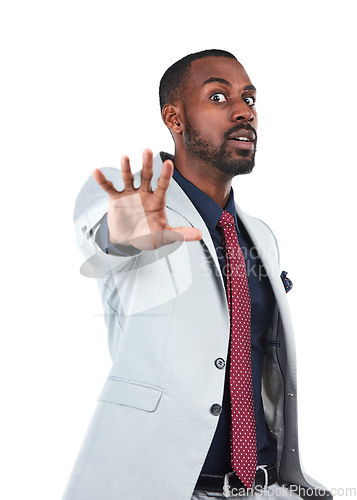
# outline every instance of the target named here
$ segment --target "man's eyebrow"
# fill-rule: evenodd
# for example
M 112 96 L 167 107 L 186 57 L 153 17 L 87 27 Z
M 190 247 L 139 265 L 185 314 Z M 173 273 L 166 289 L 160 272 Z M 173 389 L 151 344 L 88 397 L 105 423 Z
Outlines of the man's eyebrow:
M 256 91 L 256 89 L 254 85 L 249 85 L 245 86 L 243 90 L 247 91 L 248 90 Z
M 232 87 L 232 84 L 226 80 L 222 78 L 216 77 L 211 77 L 205 81 L 202 86 L 212 82 L 215 82 L 224 84 L 230 87 Z
M 227 86 L 232 87 L 232 84 L 228 81 L 222 78 L 216 77 L 211 77 L 205 81 L 202 86 L 214 82 L 223 84 Z M 251 91 L 256 91 L 256 90 L 255 86 L 251 84 L 244 87 L 243 91 L 253 90 Z

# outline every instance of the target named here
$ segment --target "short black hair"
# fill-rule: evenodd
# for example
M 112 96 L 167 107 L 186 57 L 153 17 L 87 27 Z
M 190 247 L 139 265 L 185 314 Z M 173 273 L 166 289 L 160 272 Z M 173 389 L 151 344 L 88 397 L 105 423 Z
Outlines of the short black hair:
M 216 49 L 211 49 L 189 54 L 176 62 L 166 70 L 160 81 L 159 92 L 160 105 L 161 111 L 167 103 L 172 102 L 183 97 L 190 70 L 191 63 L 195 60 L 207 57 L 224 57 L 237 60 L 235 56 L 228 51 Z

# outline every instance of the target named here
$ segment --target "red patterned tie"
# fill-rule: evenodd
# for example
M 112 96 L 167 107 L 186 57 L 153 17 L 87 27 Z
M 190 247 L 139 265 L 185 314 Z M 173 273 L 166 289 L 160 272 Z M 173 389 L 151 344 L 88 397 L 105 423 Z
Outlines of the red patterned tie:
M 247 488 L 251 488 L 255 478 L 257 462 L 256 433 L 252 383 L 250 318 L 251 312 L 251 304 L 244 257 L 243 253 L 239 245 L 233 215 L 224 210 L 218 225 L 222 231 L 223 243 L 227 259 L 227 293 L 231 324 L 231 345 L 230 382 L 231 404 L 231 461 L 233 469 Z

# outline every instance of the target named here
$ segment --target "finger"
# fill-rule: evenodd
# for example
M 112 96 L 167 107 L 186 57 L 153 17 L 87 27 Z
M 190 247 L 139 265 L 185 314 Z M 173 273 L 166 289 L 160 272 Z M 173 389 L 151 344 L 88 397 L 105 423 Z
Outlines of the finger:
M 153 174 L 153 154 L 151 150 L 146 148 L 143 152 L 143 167 L 141 173 L 141 184 L 140 188 L 145 191 L 150 191 L 151 187 L 151 181 Z
M 121 164 L 122 178 L 124 183 L 124 187 L 125 191 L 132 191 L 134 190 L 133 177 L 131 170 L 130 163 L 128 156 L 123 156 L 121 159 Z
M 95 180 L 103 190 L 107 192 L 110 196 L 116 195 L 119 193 L 118 192 L 114 187 L 111 181 L 108 181 L 104 175 L 99 169 L 95 169 L 92 174 Z
M 171 180 L 173 173 L 174 168 L 172 160 L 166 160 L 163 165 L 162 169 L 161 174 L 158 180 L 157 186 L 154 192 L 155 197 L 161 201 L 165 201 L 166 192 Z
M 174 227 L 176 228 L 172 228 L 169 230 L 177 232 L 183 235 L 185 241 L 198 241 L 202 239 L 202 232 L 198 228 L 190 227 Z
M 174 228 L 166 227 L 166 229 L 160 231 L 156 231 L 153 233 L 155 248 L 158 248 L 175 242 L 192 241 L 196 241 L 202 239 L 202 234 L 200 230 L 196 228 L 188 227 L 176 227 Z

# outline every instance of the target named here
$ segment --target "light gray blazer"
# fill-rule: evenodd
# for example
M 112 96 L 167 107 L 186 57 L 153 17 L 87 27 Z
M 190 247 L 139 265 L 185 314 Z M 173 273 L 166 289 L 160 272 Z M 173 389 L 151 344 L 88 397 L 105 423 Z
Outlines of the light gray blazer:
M 178 241 L 160 249 L 122 257 L 106 255 L 95 243 L 95 234 L 101 219 L 108 209 L 108 197 L 91 177 L 83 187 L 77 199 L 74 216 L 79 246 L 87 259 L 81 273 L 98 278 L 108 329 L 109 347 L 113 366 L 99 396 L 97 406 L 62 500 L 168 500 L 190 500 L 197 480 L 216 429 L 218 418 L 210 412 L 211 405 L 222 402 L 225 373 L 214 365 L 217 358 L 227 359 L 230 331 L 225 287 L 213 243 L 205 224 L 189 199 L 173 179 L 169 185 L 166 204 L 168 221 L 171 226 L 191 225 L 202 230 L 203 238 L 198 243 Z M 296 366 L 292 326 L 284 287 L 280 278 L 278 250 L 272 231 L 261 221 L 248 215 L 237 206 L 238 217 L 246 228 L 268 274 L 276 299 L 276 310 L 268 334 L 262 393 L 267 423 L 278 443 L 278 467 L 281 479 L 285 483 L 323 488 L 303 472 L 300 465 L 297 426 Z M 103 172 L 119 190 L 123 189 L 120 170 L 104 168 Z M 154 190 L 163 164 L 159 154 L 155 159 L 152 186 Z M 136 182 L 140 183 L 140 174 L 136 174 Z

